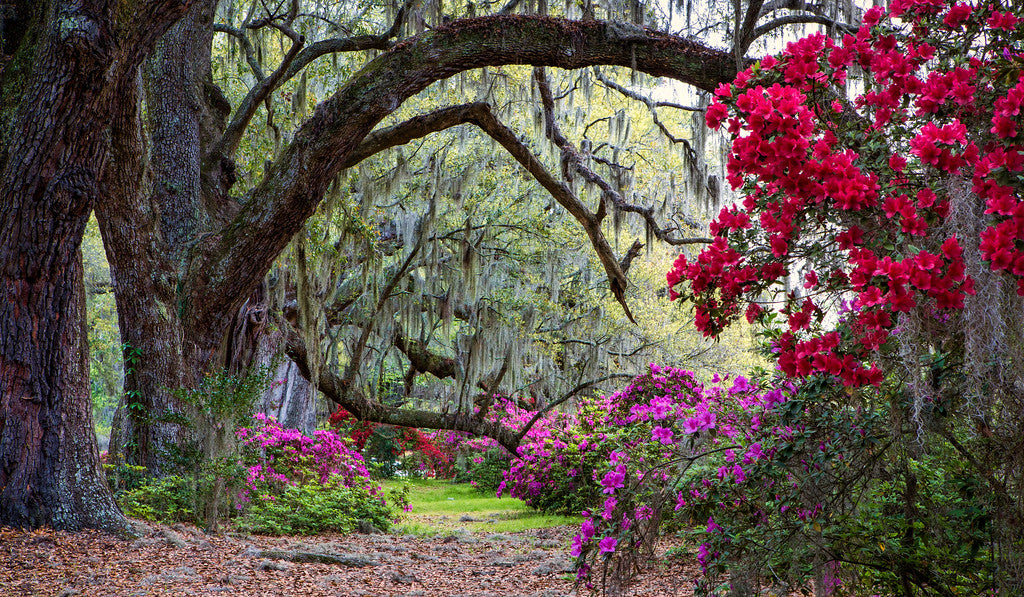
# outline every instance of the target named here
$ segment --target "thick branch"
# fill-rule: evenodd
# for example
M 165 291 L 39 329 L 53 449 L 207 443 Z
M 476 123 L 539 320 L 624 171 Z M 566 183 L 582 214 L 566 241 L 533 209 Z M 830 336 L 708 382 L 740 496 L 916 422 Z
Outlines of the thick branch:
M 394 346 L 404 353 L 416 371 L 430 373 L 439 379 L 455 378 L 459 365 L 455 359 L 437 354 L 432 352 L 420 341 L 408 338 L 400 333 L 396 333 L 393 342 Z
M 286 71 L 296 58 L 303 47 L 305 42 L 304 37 L 297 35 L 292 39 L 292 44 L 282 62 L 272 74 L 260 80 L 256 84 L 242 100 L 236 110 L 234 118 L 210 153 L 218 159 L 222 156 L 229 156 L 233 154 L 247 127 L 257 110 L 260 104 L 267 100 L 271 93 L 287 80 L 285 76 Z
M 212 350 L 227 325 L 228 317 L 269 270 L 269 266 L 321 200 L 329 184 L 348 161 L 351 154 L 378 122 L 431 83 L 465 70 L 508 64 L 532 64 L 576 69 L 605 63 L 632 67 L 654 76 L 668 76 L 710 91 L 736 74 L 731 56 L 691 41 L 636 27 L 593 21 L 577 22 L 543 17 L 498 16 L 461 20 L 399 44 L 366 65 L 341 90 L 321 104 L 297 132 L 293 141 L 267 170 L 264 180 L 252 191 L 233 222 L 196 245 L 189 267 L 188 296 L 183 298 L 182 314 L 202 340 L 204 350 Z
M 382 51 L 390 49 L 393 44 L 391 40 L 397 37 L 406 18 L 415 0 L 407 0 L 398 12 L 389 30 L 379 35 L 365 35 L 324 40 L 312 44 L 303 50 L 292 64 L 286 73 L 285 80 L 292 78 L 303 68 L 315 59 L 328 54 L 346 52 L 369 50 L 373 49 Z
M 332 371 L 325 369 L 320 374 L 317 386 L 327 397 L 351 413 L 359 420 L 401 426 L 418 428 L 454 430 L 492 438 L 514 454 L 521 440 L 519 434 L 498 423 L 481 419 L 475 415 L 461 412 L 447 413 L 408 409 L 389 406 L 370 400 L 360 393 L 353 391 L 350 382 L 342 379 Z M 297 365 L 304 376 L 310 376 L 307 354 L 301 342 L 289 342 L 286 352 Z

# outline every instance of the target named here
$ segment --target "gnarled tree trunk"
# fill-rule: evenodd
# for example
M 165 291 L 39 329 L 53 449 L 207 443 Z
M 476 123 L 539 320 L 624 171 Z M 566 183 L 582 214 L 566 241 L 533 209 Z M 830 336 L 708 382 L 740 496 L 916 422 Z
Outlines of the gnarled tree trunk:
M 15 7 L 16 39 L 5 39 L 5 50 L 14 50 L 2 73 L 4 151 L 0 181 L 0 378 L 0 524 L 29 527 L 46 525 L 61 529 L 98 528 L 125 533 L 127 526 L 104 481 L 92 426 L 80 245 L 87 220 L 100 192 L 100 180 L 110 154 L 104 130 L 120 84 L 131 80 L 145 51 L 187 3 L 162 1 L 112 3 L 100 0 L 56 1 L 48 2 L 18 2 Z M 144 28 L 121 21 L 138 10 L 150 14 Z

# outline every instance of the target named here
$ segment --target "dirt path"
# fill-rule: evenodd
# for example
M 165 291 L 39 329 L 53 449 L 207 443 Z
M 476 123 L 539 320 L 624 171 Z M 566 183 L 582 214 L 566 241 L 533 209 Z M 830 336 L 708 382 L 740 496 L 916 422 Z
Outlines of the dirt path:
M 361 596 L 559 596 L 573 594 L 573 572 L 567 549 L 570 528 L 542 529 L 506 534 L 456 532 L 444 537 L 425 538 L 406 535 L 322 535 L 311 537 L 214 536 L 185 525 L 164 526 L 138 523 L 142 538 L 125 541 L 97 532 L 72 533 L 0 529 L 0 597 L 36 595 L 73 596 L 241 595 L 250 596 L 326 595 Z M 659 564 L 644 574 L 632 596 L 688 595 L 695 570 L 680 563 Z

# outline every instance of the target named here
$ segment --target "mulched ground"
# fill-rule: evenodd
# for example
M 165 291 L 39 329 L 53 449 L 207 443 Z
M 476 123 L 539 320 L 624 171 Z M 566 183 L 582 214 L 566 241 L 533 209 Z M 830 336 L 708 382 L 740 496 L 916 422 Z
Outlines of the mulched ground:
M 230 534 L 213 536 L 188 525 L 169 526 L 139 523 L 140 539 L 124 540 L 98 532 L 67 533 L 48 530 L 26 531 L 0 527 L 0 597 L 39 595 L 122 596 L 190 595 L 315 596 L 536 596 L 587 595 L 589 591 L 574 592 L 572 566 L 567 554 L 571 528 L 542 529 L 508 534 L 460 533 L 434 538 L 386 534 L 321 535 L 310 537 L 270 537 Z M 693 558 L 671 563 L 658 562 L 645 572 L 630 594 L 635 596 L 692 595 L 689 589 L 697 572 Z M 274 551 L 295 554 L 331 554 L 350 564 L 298 563 L 278 558 Z

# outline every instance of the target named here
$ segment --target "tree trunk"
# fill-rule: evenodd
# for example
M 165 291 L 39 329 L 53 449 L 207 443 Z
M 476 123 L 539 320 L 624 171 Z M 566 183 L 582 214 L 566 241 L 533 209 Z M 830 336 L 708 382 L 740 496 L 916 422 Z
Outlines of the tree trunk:
M 115 505 L 103 479 L 92 425 L 84 319 L 84 288 L 79 247 L 97 191 L 98 174 L 103 165 L 102 120 L 96 110 L 102 105 L 101 79 L 109 42 L 95 29 L 99 25 L 83 15 L 71 15 L 52 5 L 42 18 L 38 44 L 25 43 L 13 60 L 34 60 L 35 66 L 26 76 L 23 95 L 10 123 L 10 134 L 0 187 L 0 293 L 0 450 L 0 524 L 33 527 L 44 525 L 72 529 L 89 526 L 122 532 L 128 524 Z M 55 22 L 77 16 L 82 20 L 62 33 Z
M 102 474 L 92 425 L 81 256 L 79 250 L 87 220 L 99 193 L 101 177 L 110 154 L 104 130 L 120 84 L 130 79 L 147 48 L 188 3 L 161 0 L 113 3 L 87 0 L 19 4 L 22 29 L 14 55 L 2 71 L 2 122 L 4 142 L 0 180 L 0 339 L 0 524 L 22 527 L 50 526 L 60 529 L 98 528 L 127 534 L 128 523 L 115 504 Z M 149 15 L 144 28 L 116 21 L 137 10 Z
M 277 366 L 272 377 L 271 385 L 263 396 L 259 407 L 259 411 L 278 420 L 283 427 L 298 429 L 307 435 L 312 434 L 325 413 L 319 411 L 321 403 L 308 380 L 304 377 L 298 365 L 285 357 Z
M 213 354 L 197 354 L 179 313 L 178 280 L 186 251 L 197 235 L 211 227 L 218 211 L 205 209 L 201 168 L 203 149 L 223 131 L 226 108 L 219 93 L 209 80 L 214 0 L 201 0 L 160 39 L 145 66 L 141 83 L 125 93 L 124 111 L 113 127 L 117 171 L 111 175 L 110 190 L 97 209 L 118 307 L 119 327 L 125 349 L 125 389 L 112 425 L 111 453 L 128 463 L 145 467 L 157 477 L 190 466 L 203 449 L 190 405 L 181 400 L 179 390 L 196 388 Z M 147 106 L 146 125 L 142 126 L 141 101 L 144 94 Z

